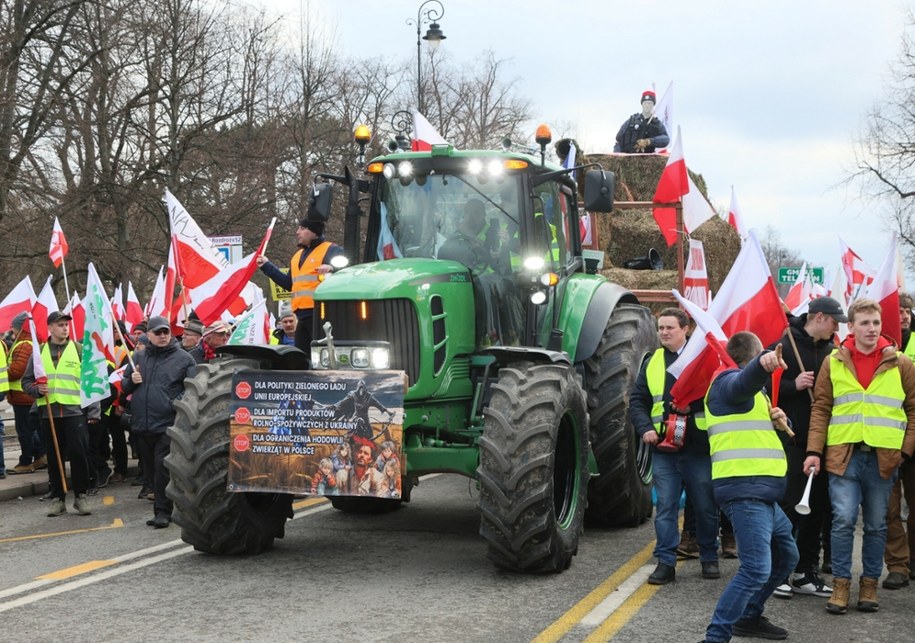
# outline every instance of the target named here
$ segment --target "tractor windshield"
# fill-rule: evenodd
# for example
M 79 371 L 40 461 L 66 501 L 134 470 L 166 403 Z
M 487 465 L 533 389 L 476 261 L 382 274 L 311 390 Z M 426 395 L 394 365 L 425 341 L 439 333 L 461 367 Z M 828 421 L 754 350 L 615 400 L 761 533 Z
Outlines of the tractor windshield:
M 508 175 L 496 180 L 470 175 L 435 174 L 406 181 L 401 179 L 383 180 L 379 208 L 382 223 L 378 259 L 401 257 L 447 258 L 469 263 L 460 256 L 440 256 L 443 248 L 449 253 L 449 240 L 474 241 L 487 247 L 494 256 L 498 256 L 498 247 L 508 240 L 518 239 L 520 177 Z M 481 259 L 489 264 L 495 264 L 498 258 Z M 495 265 L 483 266 L 496 269 Z

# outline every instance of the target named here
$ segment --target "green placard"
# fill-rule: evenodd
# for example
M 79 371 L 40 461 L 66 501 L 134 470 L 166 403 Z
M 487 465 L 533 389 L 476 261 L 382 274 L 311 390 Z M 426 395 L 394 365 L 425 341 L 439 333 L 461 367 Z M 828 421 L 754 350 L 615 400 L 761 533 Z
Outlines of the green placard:
M 797 267 L 780 267 L 778 270 L 778 283 L 785 284 L 792 284 L 797 281 L 801 268 L 800 266 Z M 811 276 L 814 284 L 824 284 L 824 267 L 808 267 L 807 270 Z

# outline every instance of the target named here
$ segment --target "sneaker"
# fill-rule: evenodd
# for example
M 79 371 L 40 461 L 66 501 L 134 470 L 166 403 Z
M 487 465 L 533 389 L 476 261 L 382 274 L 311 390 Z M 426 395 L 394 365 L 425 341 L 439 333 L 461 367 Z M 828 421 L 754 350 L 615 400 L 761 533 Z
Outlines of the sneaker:
M 42 495 L 39 499 L 39 501 L 43 501 L 50 500 L 54 498 L 53 493 L 49 490 L 46 494 Z
M 106 487 L 114 474 L 113 470 L 110 467 L 106 466 L 98 472 L 97 485 L 99 489 Z
M 90 515 L 91 513 L 89 506 L 88 498 L 86 494 L 81 494 L 76 496 L 73 507 L 79 515 Z
M 882 585 L 884 589 L 893 590 L 901 589 L 901 588 L 909 586 L 910 580 L 906 574 L 899 572 L 889 572 L 888 576 L 883 581 Z
M 150 495 L 154 494 L 153 490 L 150 489 L 144 486 L 141 490 L 138 495 L 138 499 L 147 499 Z
M 47 455 L 42 455 L 33 462 L 32 465 L 35 471 L 46 469 L 48 465 L 47 462 Z
M 801 574 L 794 574 L 790 584 L 793 593 L 828 598 L 832 595 L 832 588 L 827 585 L 815 570 Z
M 56 517 L 62 515 L 67 512 L 66 506 L 64 500 L 60 499 L 54 499 L 48 508 L 47 515 L 49 517 Z
M 760 616 L 754 620 L 739 620 L 733 624 L 733 634 L 736 636 L 761 638 L 772 640 L 782 640 L 786 639 L 788 635 L 788 631 L 771 623 L 765 616 Z
M 123 483 L 127 481 L 127 476 L 121 473 L 114 473 L 109 480 L 109 484 L 119 484 Z
M 33 473 L 35 470 L 34 464 L 18 464 L 12 468 L 7 470 L 7 473 L 12 474 L 26 474 Z
M 773 593 L 773 596 L 784 599 L 788 599 L 792 598 L 793 594 L 792 586 L 787 582 L 777 586 Z

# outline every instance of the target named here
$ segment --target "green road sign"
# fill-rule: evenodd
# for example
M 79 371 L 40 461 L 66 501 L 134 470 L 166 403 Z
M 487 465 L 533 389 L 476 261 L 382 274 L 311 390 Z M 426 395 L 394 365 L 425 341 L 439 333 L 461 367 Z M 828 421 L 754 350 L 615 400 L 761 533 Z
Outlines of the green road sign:
M 783 284 L 792 284 L 796 282 L 801 269 L 801 267 L 780 267 L 778 270 L 778 283 Z M 811 277 L 814 284 L 824 284 L 824 267 L 808 267 L 807 270 Z

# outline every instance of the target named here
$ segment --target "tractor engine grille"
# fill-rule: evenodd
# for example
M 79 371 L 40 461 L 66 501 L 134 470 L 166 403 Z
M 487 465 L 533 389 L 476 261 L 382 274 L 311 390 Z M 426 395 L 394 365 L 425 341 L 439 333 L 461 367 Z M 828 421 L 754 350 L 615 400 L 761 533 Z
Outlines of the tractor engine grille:
M 420 373 L 420 337 L 417 317 L 414 305 L 409 299 L 388 299 L 384 300 L 353 300 L 316 302 L 315 307 L 313 338 L 319 340 L 325 337 L 323 323 L 329 320 L 332 325 L 332 333 L 335 341 L 361 341 L 372 340 L 389 342 L 391 347 L 391 370 L 403 370 L 408 374 L 410 386 L 418 380 Z

